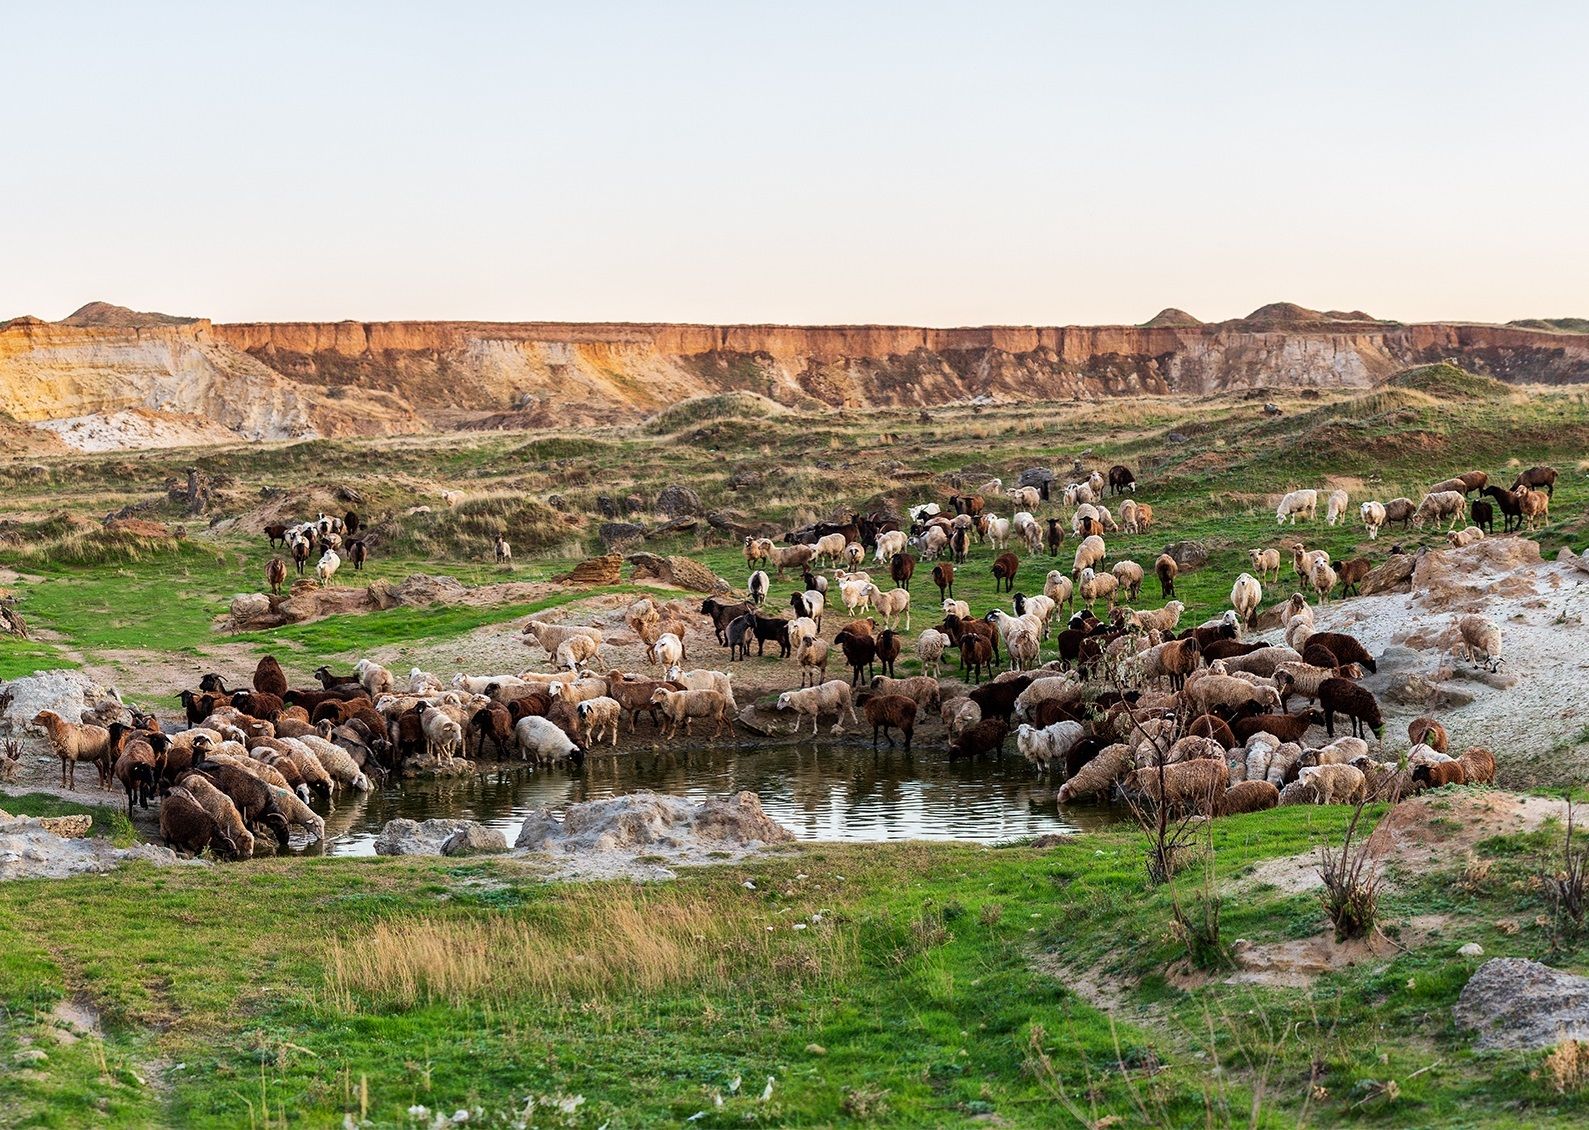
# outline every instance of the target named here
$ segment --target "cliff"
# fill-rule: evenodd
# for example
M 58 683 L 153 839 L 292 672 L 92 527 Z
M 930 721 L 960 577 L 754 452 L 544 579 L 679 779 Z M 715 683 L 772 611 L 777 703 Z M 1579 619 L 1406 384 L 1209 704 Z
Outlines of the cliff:
M 66 442 L 139 445 L 138 430 L 151 418 L 149 445 L 170 442 L 171 422 L 191 421 L 196 442 L 212 441 L 218 428 L 247 438 L 396 433 L 490 422 L 530 426 L 635 419 L 690 396 L 743 388 L 789 404 L 926 406 L 982 395 L 1020 400 L 1140 394 L 1201 394 L 1266 387 L 1358 388 L 1371 386 L 1408 366 L 1451 358 L 1471 370 L 1516 383 L 1589 382 L 1589 336 L 1547 323 L 1512 326 L 1381 322 L 1359 312 L 1317 312 L 1282 303 L 1264 307 L 1246 319 L 1207 325 L 1178 310 L 1166 310 L 1144 326 L 925 328 L 889 326 L 825 326 L 431 322 L 222 324 L 136 313 L 96 302 L 59 324 L 24 317 L 0 325 L 0 416 L 33 424 L 117 415 L 118 429 L 54 427 Z

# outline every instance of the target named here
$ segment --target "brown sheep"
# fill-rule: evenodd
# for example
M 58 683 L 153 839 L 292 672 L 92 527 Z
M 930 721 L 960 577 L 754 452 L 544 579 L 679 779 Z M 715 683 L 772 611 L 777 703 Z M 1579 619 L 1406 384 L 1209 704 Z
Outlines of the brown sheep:
M 120 751 L 115 759 L 112 775 L 123 787 L 126 794 L 128 819 L 132 819 L 134 800 L 147 811 L 150 797 L 156 792 L 163 767 L 163 752 L 171 743 L 164 734 L 148 734 L 124 729 L 120 723 L 114 723 L 111 729 L 111 744 Z
M 1424 744 L 1440 753 L 1449 753 L 1449 736 L 1444 726 L 1434 719 L 1427 716 L 1421 716 L 1409 723 L 1407 731 L 1409 740 L 1412 744 Z
M 252 858 L 255 847 L 254 837 L 245 825 L 242 816 L 234 802 L 222 791 L 201 774 L 194 773 L 187 776 L 181 785 L 206 812 L 235 847 L 233 858 L 243 861 Z
M 996 557 L 993 563 L 991 571 L 995 581 L 995 593 L 1006 591 L 1013 593 L 1013 584 L 1019 565 L 1019 560 L 1013 553 L 1005 552 Z
M 1383 739 L 1384 723 L 1377 700 L 1370 691 L 1347 679 L 1333 678 L 1324 681 L 1319 687 L 1319 702 L 1325 716 L 1326 731 L 1331 738 L 1335 737 L 1333 726 L 1335 713 L 1344 713 L 1352 722 L 1353 737 L 1363 737 L 1364 728 L 1371 730 L 1376 738 Z
M 1367 558 L 1356 558 L 1338 565 L 1336 572 L 1342 587 L 1341 594 L 1343 598 L 1351 594 L 1352 589 L 1360 590 L 1360 586 L 1372 570 L 1372 561 Z
M 1001 718 L 984 718 L 964 731 L 957 740 L 951 743 L 949 749 L 949 759 L 952 764 L 961 756 L 972 758 L 992 755 L 1002 759 L 1004 742 L 1008 734 L 1008 724 Z
M 287 579 L 287 565 L 280 557 L 273 557 L 267 564 L 265 572 L 265 578 L 267 585 L 273 594 L 280 594 L 283 586 Z
M 515 747 L 514 718 L 505 706 L 493 702 L 476 711 L 470 721 L 470 727 L 477 733 L 476 759 L 483 757 L 484 743 L 487 737 L 491 738 L 499 760 L 509 760 Z
M 1189 736 L 1206 737 L 1218 742 L 1224 749 L 1230 750 L 1236 747 L 1238 741 L 1229 724 L 1224 720 L 1215 715 L 1205 714 L 1194 719 L 1185 732 Z
M 208 847 L 217 857 L 235 858 L 239 851 L 237 846 L 187 789 L 179 786 L 172 789 L 160 805 L 159 821 L 162 839 L 169 847 L 197 857 Z
M 1174 557 L 1164 552 L 1155 560 L 1155 572 L 1161 586 L 1161 594 L 1163 598 L 1169 599 L 1175 597 L 1175 580 L 1178 574 L 1179 567 Z
M 273 721 L 280 713 L 284 706 L 282 698 L 274 694 L 263 692 L 236 691 L 231 698 L 231 707 L 239 712 L 264 721 Z
M 1267 780 L 1246 780 L 1229 787 L 1216 801 L 1216 815 L 1221 817 L 1264 810 L 1278 806 L 1280 797 L 1278 788 Z
M 1309 709 L 1297 714 L 1262 714 L 1243 717 L 1236 720 L 1231 728 L 1238 742 L 1243 744 L 1255 734 L 1266 731 L 1283 743 L 1289 742 L 1301 744 L 1308 730 L 1324 720 L 1319 710 Z
M 1201 663 L 1201 646 L 1195 635 L 1163 645 L 1160 654 L 1160 668 L 1169 679 L 1172 691 L 1181 691 L 1185 686 L 1187 677 L 1198 669 Z
M 75 791 L 75 765 L 81 761 L 92 762 L 98 768 L 100 788 L 108 787 L 113 764 L 109 729 L 97 725 L 68 722 L 52 711 L 41 711 L 31 721 L 44 730 L 62 766 L 61 786 Z
M 1127 774 L 1122 783 L 1122 790 L 1127 797 L 1158 803 L 1161 779 L 1168 807 L 1174 812 L 1212 815 L 1216 804 L 1228 789 L 1228 768 L 1223 760 L 1201 758 L 1183 762 L 1138 769 Z
M 942 562 L 934 565 L 932 572 L 932 578 L 940 593 L 940 600 L 953 597 L 954 577 L 955 573 L 953 564 L 948 562 Z
M 868 721 L 874 726 L 874 751 L 877 747 L 878 737 L 880 733 L 887 739 L 891 748 L 895 744 L 890 732 L 895 727 L 902 732 L 905 752 L 910 752 L 917 709 L 917 703 L 907 696 L 896 694 L 883 694 L 869 696 L 862 707 Z
M 1456 758 L 1456 764 L 1462 765 L 1465 781 L 1469 784 L 1494 784 L 1496 770 L 1496 762 L 1492 752 L 1482 747 L 1471 747 Z
M 1412 770 L 1412 780 L 1415 786 L 1430 788 L 1439 788 L 1453 784 L 1460 785 L 1466 783 L 1466 774 L 1461 761 L 1453 760 L 1429 765 L 1415 765 Z
M 1337 661 L 1327 665 L 1337 667 L 1354 663 L 1366 668 L 1369 672 L 1377 672 L 1377 666 L 1371 655 L 1358 640 L 1347 634 L 1335 632 L 1315 632 L 1308 637 L 1306 646 L 1327 648 Z
M 993 660 L 993 646 L 991 641 L 985 637 L 968 631 L 961 637 L 959 649 L 961 658 L 960 670 L 969 674 L 971 679 L 979 682 L 990 673 Z
M 255 691 L 281 698 L 287 694 L 288 682 L 280 665 L 273 655 L 267 655 L 260 660 L 253 675 L 252 685 Z
M 284 849 L 289 845 L 289 826 L 266 782 L 241 767 L 229 765 L 219 765 L 190 772 L 201 773 L 231 799 L 243 818 L 245 825 L 253 829 L 268 828 L 275 837 L 280 847 Z

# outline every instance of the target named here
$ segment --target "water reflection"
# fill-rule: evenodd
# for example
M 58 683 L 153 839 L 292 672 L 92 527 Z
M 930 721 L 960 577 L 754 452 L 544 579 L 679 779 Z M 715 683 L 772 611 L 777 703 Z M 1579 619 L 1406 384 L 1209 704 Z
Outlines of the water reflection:
M 758 793 L 767 813 L 801 839 L 874 842 L 903 839 L 951 839 L 990 843 L 1047 833 L 1069 833 L 1115 822 L 1119 813 L 1095 807 L 1056 808 L 1053 786 L 1034 777 L 1022 758 L 1007 756 L 1003 762 L 949 762 L 936 748 L 908 757 L 899 751 L 874 753 L 864 744 L 815 743 L 806 742 L 719 746 L 689 750 L 641 749 L 615 757 L 593 758 L 581 771 L 528 769 L 521 766 L 483 763 L 480 773 L 462 778 L 412 781 L 362 797 L 349 795 L 326 818 L 328 843 L 307 850 L 336 855 L 372 854 L 374 838 L 390 819 L 471 818 L 503 831 L 511 843 L 527 813 L 543 806 L 560 812 L 567 804 L 647 790 L 699 799 L 746 790 Z

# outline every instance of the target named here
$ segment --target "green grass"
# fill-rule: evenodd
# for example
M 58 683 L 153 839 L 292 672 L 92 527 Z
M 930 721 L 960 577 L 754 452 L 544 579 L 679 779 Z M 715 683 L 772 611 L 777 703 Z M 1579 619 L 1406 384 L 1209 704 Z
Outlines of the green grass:
M 639 893 L 624 884 L 542 885 L 509 864 L 395 860 L 290 860 L 201 869 L 130 868 L 111 876 L 0 887 L 0 1045 L 39 1038 L 54 1000 L 85 993 L 104 1016 L 103 1054 L 54 1056 L 36 1075 L 0 1077 L 0 1094 L 15 1125 L 74 1125 L 90 1110 L 100 1125 L 238 1126 L 264 1103 L 302 1125 L 336 1124 L 366 1084 L 374 1126 L 404 1126 L 412 1103 L 448 1112 L 479 1106 L 496 1126 L 529 1095 L 585 1096 L 573 1125 L 676 1125 L 702 1110 L 701 1125 L 975 1125 L 989 1114 L 1014 1127 L 1065 1124 L 1054 1086 L 1132 1125 L 1142 1124 L 1120 1063 L 1163 1125 L 1204 1124 L 1208 1102 L 1227 1102 L 1243 1125 L 1256 1087 L 1263 1086 L 1258 1125 L 1295 1125 L 1317 1061 L 1327 1096 L 1310 1101 L 1313 1122 L 1376 1125 L 1573 1125 L 1586 1105 L 1533 1077 L 1537 1053 L 1473 1054 L 1448 1012 L 1474 963 L 1455 954 L 1462 941 L 1478 939 L 1489 953 L 1547 956 L 1548 940 L 1532 925 L 1515 935 L 1486 924 L 1505 917 L 1531 923 L 1540 896 L 1525 889 L 1550 836 L 1516 837 L 1483 845 L 1495 869 L 1472 891 L 1432 874 L 1391 896 L 1391 923 L 1422 913 L 1462 916 L 1448 934 L 1415 951 L 1325 977 L 1310 991 L 1211 985 L 1190 994 L 1168 986 L 1162 971 L 1181 951 L 1168 930 L 1169 891 L 1145 887 L 1140 836 L 1125 830 L 1079 837 L 1051 850 L 908 844 L 804 847 L 751 863 L 712 868 Z M 640 898 L 659 935 L 673 913 L 709 913 L 730 981 L 712 958 L 660 976 L 648 990 L 530 984 L 399 1003 L 382 990 L 350 988 L 330 972 L 331 953 L 414 923 L 524 922 L 550 948 L 604 945 L 589 926 Z M 1256 862 L 1339 836 L 1346 812 L 1301 808 L 1230 819 L 1214 829 L 1218 881 L 1227 884 Z M 1316 933 L 1324 924 L 1313 899 L 1253 888 L 1226 900 L 1226 936 L 1273 941 Z M 1116 1024 L 1066 987 L 1082 973 L 1118 986 Z M 1359 1104 L 1368 1081 L 1398 1080 L 1399 1100 Z M 1550 960 L 1579 968 L 1589 956 L 1579 942 Z M 1034 1034 L 1055 1073 L 1032 1064 Z
M 87 814 L 93 818 L 90 835 L 106 837 L 119 846 L 125 846 L 136 841 L 137 836 L 123 809 L 79 802 L 39 793 L 15 795 L 0 791 L 0 808 L 14 816 L 46 817 Z

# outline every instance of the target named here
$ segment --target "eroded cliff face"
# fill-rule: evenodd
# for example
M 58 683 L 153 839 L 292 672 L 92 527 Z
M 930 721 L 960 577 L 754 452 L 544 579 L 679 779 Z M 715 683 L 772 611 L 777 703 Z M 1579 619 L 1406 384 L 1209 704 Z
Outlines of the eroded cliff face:
M 125 435 L 149 414 L 205 423 L 193 432 L 213 439 L 215 426 L 248 438 L 397 433 L 491 421 L 504 424 L 599 423 L 636 419 L 690 396 L 744 388 L 790 404 L 928 406 L 980 396 L 1019 400 L 1142 394 L 1199 394 L 1266 387 L 1366 388 L 1411 365 L 1445 360 L 1516 383 L 1589 382 L 1589 335 L 1500 326 L 1445 324 L 1404 325 L 1275 305 L 1241 321 L 1207 325 L 1173 310 L 1146 326 L 929 328 L 445 322 L 212 324 L 202 319 L 130 324 L 150 317 L 96 304 L 89 324 L 45 323 L 26 318 L 0 326 L 0 413 L 28 423 L 120 414 Z M 55 429 L 67 443 L 93 429 Z

